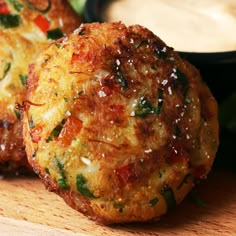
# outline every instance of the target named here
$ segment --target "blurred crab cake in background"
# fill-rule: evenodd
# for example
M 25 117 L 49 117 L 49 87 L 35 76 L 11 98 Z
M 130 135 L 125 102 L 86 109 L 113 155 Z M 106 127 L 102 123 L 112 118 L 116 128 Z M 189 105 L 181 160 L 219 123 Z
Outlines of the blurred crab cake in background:
M 45 1 L 33 0 L 0 0 L 0 90 L 0 173 L 18 171 L 22 169 L 27 170 L 29 167 L 24 149 L 20 121 L 20 114 L 15 105 L 22 102 L 25 92 L 25 86 L 28 74 L 28 65 L 39 51 L 54 39 L 61 37 L 66 33 L 73 31 L 81 22 L 79 17 L 75 14 L 66 1 L 60 0 L 49 0 Z
M 50 44 L 37 58 L 30 68 L 26 99 L 31 103 L 26 103 L 23 119 L 24 140 L 29 161 L 48 189 L 62 196 L 67 203 L 90 218 L 104 224 L 137 221 L 146 221 L 161 216 L 180 202 L 193 187 L 195 180 L 204 179 L 210 170 L 214 159 L 218 144 L 217 104 L 210 91 L 202 81 L 197 69 L 183 59 L 149 30 L 138 25 L 127 27 L 121 23 L 98 23 L 84 24 L 63 40 Z

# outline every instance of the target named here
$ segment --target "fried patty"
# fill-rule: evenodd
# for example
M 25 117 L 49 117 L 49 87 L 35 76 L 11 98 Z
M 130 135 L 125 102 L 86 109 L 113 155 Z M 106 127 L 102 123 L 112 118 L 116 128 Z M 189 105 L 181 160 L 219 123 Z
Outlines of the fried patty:
M 208 88 L 202 81 L 197 69 L 179 56 L 173 49 L 169 47 L 149 30 L 138 25 L 127 27 L 120 22 L 114 23 L 100 23 L 85 24 L 64 39 L 50 44 L 48 48 L 42 51 L 30 68 L 26 103 L 23 118 L 24 139 L 30 164 L 49 190 L 57 193 L 72 207 L 86 215 L 90 218 L 104 224 L 121 222 L 144 221 L 159 217 L 180 203 L 193 187 L 196 180 L 204 179 L 210 171 L 218 145 L 217 103 Z
M 25 86 L 28 74 L 28 66 L 38 52 L 50 42 L 54 39 L 62 37 L 64 33 L 69 33 L 79 26 L 80 21 L 79 17 L 75 14 L 66 1 L 60 0 L 49 0 L 45 1 L 33 0 L 32 1 L 24 0 L 8 1 L 0 0 L 0 91 L 1 89 L 0 98 L 0 173 L 5 172 L 13 172 L 18 171 L 24 168 L 25 171 L 29 167 L 24 148 L 22 135 L 22 131 L 20 123 L 20 114 L 15 104 L 21 104 L 25 93 Z

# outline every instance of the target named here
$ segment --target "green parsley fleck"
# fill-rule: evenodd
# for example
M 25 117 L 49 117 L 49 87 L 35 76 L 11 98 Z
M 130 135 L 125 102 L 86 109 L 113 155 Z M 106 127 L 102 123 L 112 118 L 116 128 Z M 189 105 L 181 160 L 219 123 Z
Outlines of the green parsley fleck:
M 21 113 L 19 111 L 15 109 L 14 112 L 18 120 L 22 119 L 21 118 Z
M 9 3 L 13 6 L 16 11 L 20 12 L 23 8 L 24 7 L 19 1 L 15 0 L 8 0 Z
M 167 48 L 165 47 L 161 49 L 157 48 L 154 50 L 154 52 L 156 56 L 157 57 L 162 59 L 166 58 L 166 54 L 167 56 L 166 52 Z
M 183 179 L 179 185 L 178 184 L 177 190 L 181 189 L 181 188 L 183 185 L 188 183 L 188 179 L 192 176 L 191 175 L 189 172 Z
M 0 26 L 1 26 L 6 29 L 8 28 L 12 28 L 17 27 L 20 25 L 21 21 L 21 17 L 19 15 L 13 14 L 0 14 Z
M 11 63 L 7 62 L 9 63 L 7 63 L 4 65 L 2 77 L 0 79 L 1 80 L 5 78 L 11 67 Z
M 142 117 L 140 118 L 144 118 L 149 114 L 153 114 L 155 111 L 155 109 L 149 101 L 145 96 L 141 96 L 138 100 L 137 106 L 137 110 L 135 112 L 135 116 Z
M 121 83 L 121 87 L 123 91 L 127 90 L 128 88 L 128 82 L 127 81 L 120 70 L 118 69 L 116 72 L 117 77 L 117 81 L 120 85 Z
M 88 198 L 93 198 L 95 197 L 91 191 L 89 189 L 87 185 L 87 182 L 85 178 L 82 174 L 78 174 L 80 175 L 77 175 L 76 183 L 77 189 L 81 194 L 83 196 L 90 197 Z
M 56 40 L 63 37 L 64 35 L 60 29 L 58 28 L 55 29 L 47 31 L 47 38 L 49 39 Z
M 80 31 L 78 35 L 82 35 L 80 36 L 85 35 L 85 29 L 84 29 Z
M 32 117 L 31 117 L 29 121 L 29 128 L 31 129 L 35 128 L 35 125 L 33 120 Z
M 191 102 L 191 100 L 187 97 L 185 97 L 184 102 L 186 104 L 190 104 Z
M 57 43 L 55 43 L 55 45 L 59 50 L 61 48 L 61 44 Z
M 153 199 L 149 201 L 149 205 L 151 206 L 155 206 L 158 202 L 160 200 L 156 197 L 154 198 Z
M 141 41 L 137 46 L 136 44 L 135 48 L 138 49 L 143 46 L 147 44 L 148 42 L 148 40 L 145 40 Z
M 46 174 L 50 175 L 50 170 L 47 168 L 45 168 L 45 170 Z
M 174 74 L 176 75 L 173 75 L 177 78 L 174 81 L 174 88 L 176 88 L 180 86 L 182 86 L 186 91 L 188 87 L 188 80 L 186 76 L 181 70 L 177 68 L 178 69 L 174 69 Z
M 58 137 L 61 131 L 66 120 L 64 119 L 63 119 L 60 124 L 57 125 L 51 132 L 49 136 L 46 140 L 47 143 L 53 140 L 54 137 Z
M 59 171 L 60 177 L 61 178 L 57 179 L 57 181 L 59 185 L 62 189 L 67 189 L 69 187 L 67 183 L 66 182 L 66 177 L 64 171 L 64 164 L 62 164 L 56 157 L 57 166 Z
M 115 209 L 119 209 L 119 212 L 122 213 L 125 206 L 125 205 L 119 202 L 114 202 L 113 206 Z
M 164 186 L 161 191 L 161 194 L 165 199 L 167 205 L 167 209 L 168 211 L 172 209 L 172 208 L 176 206 L 176 202 L 173 190 L 172 189 L 172 188 L 167 185 L 164 185 Z
M 85 92 L 82 90 L 78 92 L 77 95 L 79 96 L 83 94 Z
M 156 109 L 155 108 L 155 113 L 158 115 L 162 114 L 161 113 L 161 111 L 163 103 L 163 90 L 159 88 L 158 91 L 158 105 Z
M 176 137 L 181 137 L 182 135 L 182 133 L 178 125 L 176 125 L 175 129 L 175 133 Z
M 22 85 L 25 86 L 27 81 L 28 76 L 26 75 L 24 75 L 20 74 L 19 77 L 20 80 Z

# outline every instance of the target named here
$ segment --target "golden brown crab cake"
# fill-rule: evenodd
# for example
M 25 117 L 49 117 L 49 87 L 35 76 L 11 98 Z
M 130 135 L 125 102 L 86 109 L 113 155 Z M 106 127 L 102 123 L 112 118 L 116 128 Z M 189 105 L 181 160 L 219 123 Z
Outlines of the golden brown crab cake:
M 67 38 L 60 42 L 53 43 L 43 51 L 31 66 L 29 72 L 27 99 L 23 119 L 24 139 L 29 161 L 48 189 L 57 193 L 72 207 L 82 212 L 90 218 L 105 224 L 120 222 L 145 221 L 161 216 L 180 202 L 192 188 L 195 180 L 205 178 L 213 163 L 218 144 L 217 104 L 210 91 L 201 80 L 199 72 L 150 31 L 138 25 L 127 27 L 121 23 L 94 23 L 83 25 Z
M 0 98 L 0 173 L 5 172 L 19 171 L 23 167 L 29 168 L 23 144 L 22 132 L 19 119 L 20 115 L 16 108 L 16 104 L 22 102 L 25 92 L 25 87 L 28 71 L 28 65 L 39 51 L 55 38 L 62 37 L 64 33 L 68 33 L 78 27 L 81 22 L 80 18 L 75 14 L 66 1 L 60 0 L 51 0 L 43 1 L 35 0 L 30 1 L 14 0 L 15 1 L 0 0 L 0 91 L 1 89 Z

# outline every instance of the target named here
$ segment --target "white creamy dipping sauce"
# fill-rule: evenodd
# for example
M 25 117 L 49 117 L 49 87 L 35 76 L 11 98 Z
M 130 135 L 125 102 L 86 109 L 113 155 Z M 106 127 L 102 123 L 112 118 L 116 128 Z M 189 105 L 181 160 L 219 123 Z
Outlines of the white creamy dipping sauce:
M 117 0 L 113 1 L 109 1 L 104 10 L 102 18 L 103 21 L 123 21 L 126 25 L 139 24 L 146 27 L 152 31 L 164 41 L 169 46 L 173 47 L 175 50 L 189 52 L 213 52 L 232 51 L 236 50 L 236 0 L 154 0 Z

